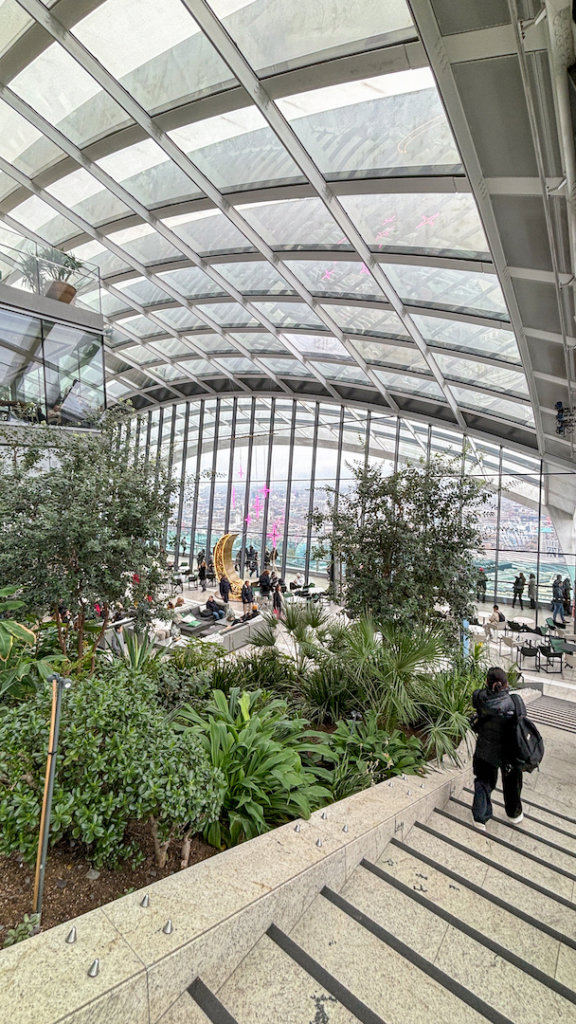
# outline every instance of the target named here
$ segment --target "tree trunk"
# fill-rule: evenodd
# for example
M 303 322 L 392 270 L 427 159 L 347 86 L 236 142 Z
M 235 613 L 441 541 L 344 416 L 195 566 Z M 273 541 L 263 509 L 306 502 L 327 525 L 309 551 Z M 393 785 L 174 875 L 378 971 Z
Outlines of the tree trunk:
M 181 850 L 181 855 L 180 870 L 184 869 L 188 867 L 190 858 L 191 848 L 190 832 L 186 832 L 183 839 Z
M 109 616 L 109 606 L 105 603 L 104 608 L 105 613 L 102 628 L 94 644 L 92 655 L 90 671 L 90 675 L 94 674 L 96 661 L 96 651 L 105 633 L 108 624 Z
M 58 638 L 62 653 L 65 657 L 67 654 L 66 643 L 62 629 L 62 623 L 58 607 L 56 604 L 55 617 L 57 626 Z
M 171 840 L 170 838 L 163 843 L 160 843 L 158 836 L 158 825 L 157 820 L 153 817 L 150 818 L 151 831 L 153 839 L 155 852 L 156 866 L 161 870 L 165 868 L 167 857 L 167 853 Z
M 78 617 L 78 670 L 81 671 L 83 657 L 84 635 L 84 631 L 85 613 L 83 605 Z

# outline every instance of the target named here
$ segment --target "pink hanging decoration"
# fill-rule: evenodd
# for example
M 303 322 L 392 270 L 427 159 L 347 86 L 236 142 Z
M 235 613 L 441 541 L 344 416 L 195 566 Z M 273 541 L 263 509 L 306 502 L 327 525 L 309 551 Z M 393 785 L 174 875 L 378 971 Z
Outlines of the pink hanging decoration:
M 269 495 L 270 491 L 270 489 L 265 485 L 264 487 L 260 489 L 260 493 L 263 494 L 264 498 L 265 498 Z
M 257 494 L 254 500 L 254 515 L 257 520 L 260 515 L 262 508 L 260 503 L 260 499 Z
M 242 479 L 244 472 L 242 467 L 241 465 L 238 471 L 238 476 Z
M 232 487 L 231 497 L 232 507 L 235 508 L 236 502 L 236 492 L 234 484 Z
M 274 521 L 270 532 L 267 536 L 271 539 L 274 547 L 278 546 L 277 545 L 277 541 L 280 535 L 280 530 L 279 532 L 278 524 Z

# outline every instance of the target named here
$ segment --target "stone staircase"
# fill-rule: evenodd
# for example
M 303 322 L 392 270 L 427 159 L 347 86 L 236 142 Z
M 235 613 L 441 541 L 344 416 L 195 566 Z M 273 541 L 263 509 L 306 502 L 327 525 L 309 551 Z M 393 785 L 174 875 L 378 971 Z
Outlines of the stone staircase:
M 473 826 L 470 812 L 471 792 L 468 787 L 399 837 L 391 838 L 378 858 L 363 859 L 338 892 L 326 885 L 288 932 L 272 924 L 225 982 L 214 992 L 198 977 L 161 1019 L 164 1024 L 387 1024 L 561 1024 L 576 1023 L 576 903 L 573 898 L 576 879 L 576 739 L 568 733 L 542 727 L 548 750 L 542 773 L 525 779 L 525 818 L 520 826 L 512 826 L 505 817 L 501 794 L 495 794 L 495 817 L 484 834 Z

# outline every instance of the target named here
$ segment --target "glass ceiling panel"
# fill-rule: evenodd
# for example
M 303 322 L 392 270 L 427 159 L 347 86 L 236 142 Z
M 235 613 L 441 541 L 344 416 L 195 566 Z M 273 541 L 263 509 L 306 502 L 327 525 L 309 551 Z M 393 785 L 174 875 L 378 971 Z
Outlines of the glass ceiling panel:
M 55 125 L 62 133 L 79 146 L 83 146 L 121 127 L 125 127 L 133 123 L 131 118 L 56 41 L 41 53 L 10 82 L 10 87 L 51 124 Z M 50 88 L 46 88 L 46 83 L 50 83 Z
M 188 125 L 167 133 L 217 187 L 223 189 L 259 183 L 265 183 L 303 180 L 301 172 L 256 107 L 250 106 Z
M 185 371 L 187 375 L 199 376 L 204 375 L 214 376 L 222 373 L 222 370 L 213 364 L 206 360 L 200 359 L 192 359 L 190 360 L 180 360 L 179 364 Z
M 229 371 L 235 374 L 242 373 L 262 373 L 251 360 L 241 357 L 236 357 L 230 358 L 226 357 L 224 358 L 220 358 L 220 364 Z
M 492 396 L 450 385 L 450 389 L 454 395 L 459 405 L 464 409 L 468 408 L 476 411 L 480 411 L 524 424 L 528 426 L 534 426 L 533 412 L 531 406 L 507 401 L 496 395 Z
M 147 110 L 153 113 L 212 91 L 217 87 L 230 87 L 236 83 L 230 71 L 201 31 L 180 0 L 133 0 L 108 0 L 76 25 L 72 31 L 97 58 Z
M 404 0 L 386 0 L 385 6 L 367 3 L 363 0 L 285 0 L 281 3 L 271 3 L 267 0 L 209 0 L 210 5 L 221 20 L 254 69 L 264 74 L 271 74 L 303 63 L 320 60 L 372 46 L 381 45 L 414 35 L 411 18 Z
M 181 331 L 186 330 L 190 330 L 198 326 L 203 326 L 203 321 L 197 317 L 194 313 L 183 307 L 175 307 L 156 311 L 155 316 L 170 326 Z
M 391 373 L 377 369 L 374 371 L 385 387 L 391 390 L 417 394 L 428 397 L 433 397 L 445 402 L 446 400 L 440 387 L 437 382 L 432 380 L 426 381 L 419 378 L 407 376 Z
M 388 364 L 404 369 L 408 369 L 428 373 L 428 367 L 419 350 L 414 347 L 385 345 L 374 342 L 353 341 L 352 344 L 361 357 L 369 363 L 377 365 Z
M 314 362 L 311 364 L 327 379 L 367 385 L 372 385 L 370 379 L 359 366 L 355 365 L 344 366 L 336 363 Z
M 129 265 L 107 249 L 96 239 L 79 246 L 74 247 L 74 252 L 77 257 L 83 261 L 87 260 L 92 264 L 98 267 L 102 276 L 112 274 L 116 274 L 123 271 L 132 269 Z
M 167 294 L 153 283 L 145 278 L 135 278 L 127 281 L 122 281 L 115 284 L 115 288 L 121 291 L 142 305 L 151 305 L 155 303 L 162 303 L 170 300 Z
M 99 224 L 129 213 L 130 209 L 111 192 L 105 188 L 87 171 L 79 167 L 77 170 L 47 186 L 46 191 L 75 212 L 91 225 Z
M 392 285 L 404 301 L 411 304 L 491 316 L 500 319 L 509 319 L 503 295 L 496 275 L 440 268 L 431 268 L 411 265 L 391 264 L 381 264 Z
M 230 336 L 240 342 L 248 351 L 256 353 L 265 352 L 286 352 L 285 346 L 271 335 L 266 333 L 243 333 L 235 332 Z
M 232 302 L 231 303 L 207 304 L 202 307 L 203 311 L 217 323 L 223 325 L 240 325 L 257 324 L 251 313 L 242 307 L 238 303 Z
M 117 327 L 124 328 L 131 333 L 140 337 L 144 337 L 155 334 L 161 333 L 161 329 L 155 324 L 147 318 L 143 316 L 135 316 L 116 321 Z
M 368 244 L 374 251 L 411 252 L 422 254 L 491 259 L 488 246 L 473 196 L 468 193 L 342 195 L 339 200 Z
M 249 262 L 242 262 L 218 264 L 215 269 L 244 295 L 265 294 L 293 294 L 293 291 L 268 261 L 251 261 Z
M 0 0 L 0 24 L 2 24 L 2 33 L 0 39 L 0 56 L 2 56 L 22 35 L 33 22 L 33 20 L 15 0 Z
M 152 206 L 159 203 L 200 196 L 201 192 L 191 180 L 164 152 L 151 138 L 97 160 L 96 163 L 132 195 L 146 206 Z
M 254 306 L 278 327 L 299 328 L 311 327 L 316 330 L 325 330 L 323 323 L 305 303 L 260 302 L 254 302 Z
M 427 342 L 434 346 L 472 352 L 486 356 L 492 356 L 501 360 L 522 365 L 514 333 L 495 327 L 490 327 L 434 317 L 426 317 L 415 314 L 413 318 L 416 325 Z
M 145 264 L 154 263 L 173 258 L 182 258 L 182 253 L 148 224 L 141 224 L 115 232 L 108 235 L 109 239 L 126 250 L 126 252 Z
M 330 304 L 323 307 L 326 313 L 331 316 L 344 331 L 351 334 L 362 334 L 389 337 L 410 337 L 409 333 L 396 313 L 386 310 L 364 308 L 360 306 L 344 306 Z
M 159 365 L 154 368 L 154 372 L 164 380 L 169 381 L 182 378 L 188 375 L 184 369 L 178 366 L 174 366 L 170 364 L 162 364 L 164 365 Z
M 528 397 L 528 387 L 524 373 L 506 369 L 442 354 L 437 354 L 436 359 L 439 367 L 445 377 L 454 380 L 470 383 L 474 383 L 504 393 L 513 394 L 519 397 Z
M 121 397 L 133 389 L 122 382 L 114 380 L 115 381 L 107 381 L 106 388 L 107 395 L 116 398 Z
M 263 357 L 261 360 L 262 364 L 266 366 L 273 372 L 280 376 L 300 376 L 309 377 L 313 376 L 311 370 L 303 364 L 296 360 L 292 359 L 269 358 Z
M 151 342 L 150 347 L 154 349 L 158 354 L 158 356 L 165 356 L 169 358 L 179 357 L 190 353 L 190 347 L 179 339 L 171 338 L 166 338 L 157 341 Z
M 82 295 L 82 303 L 93 308 L 107 316 L 110 316 L 121 311 L 125 311 L 132 308 L 128 302 L 123 300 L 112 294 L 104 292 L 96 291 Z
M 319 336 L 292 334 L 287 334 L 286 337 L 300 352 L 310 354 L 321 354 L 333 356 L 341 356 L 348 359 L 349 354 L 346 348 L 336 339 L 330 336 Z
M 445 173 L 449 174 L 462 173 L 463 169 L 430 69 L 421 68 L 323 88 L 277 100 L 277 105 L 290 122 L 303 145 L 322 171 L 331 178 L 353 176 Z
M 161 358 L 158 352 L 140 345 L 135 345 L 128 348 L 124 349 L 122 355 L 135 362 L 141 365 L 145 365 L 151 363 L 156 362 Z
M 69 238 L 78 234 L 79 230 L 73 223 L 63 216 L 56 214 L 53 208 L 37 196 L 31 196 L 22 203 L 10 211 L 10 216 L 16 221 L 28 228 L 41 234 L 44 239 L 52 244 L 59 244 Z
M 320 295 L 329 294 L 354 297 L 361 296 L 380 301 L 387 301 L 385 296 L 364 264 L 360 262 L 336 261 L 326 261 L 287 260 L 286 265 L 306 286 L 312 293 Z
M 187 298 L 207 297 L 224 294 L 224 289 L 198 267 L 190 267 L 176 270 L 160 272 L 157 276 Z
M 223 338 L 216 334 L 194 334 L 191 339 L 195 345 L 205 352 L 209 354 L 233 351 L 238 351 L 230 340 Z
M 349 242 L 320 199 L 306 198 L 245 205 L 236 207 L 245 219 L 271 247 L 279 249 L 285 247 L 291 248 L 298 246 L 309 248 L 320 246 L 332 247 L 339 245 L 350 248 Z
M 5 102 L 0 101 L 0 155 L 27 175 L 33 176 L 41 170 L 55 163 L 65 155 L 61 149 L 43 136 L 41 132 Z M 0 23 L 2 27 L 1 39 L 3 38 L 5 26 L 2 22 L 3 6 L 0 2 Z
M 208 210 L 166 218 L 162 221 L 185 241 L 191 245 L 195 251 L 202 255 L 232 252 L 255 251 L 243 234 L 219 211 Z

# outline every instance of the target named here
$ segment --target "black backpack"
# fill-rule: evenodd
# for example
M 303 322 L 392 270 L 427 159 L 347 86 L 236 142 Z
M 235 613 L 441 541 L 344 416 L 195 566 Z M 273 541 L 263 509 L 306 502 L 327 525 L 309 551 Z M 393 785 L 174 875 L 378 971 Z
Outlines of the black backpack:
M 524 772 L 530 773 L 539 767 L 544 755 L 544 741 L 536 726 L 525 714 L 520 711 L 520 706 L 511 694 L 517 710 L 514 731 L 516 750 L 516 765 Z

